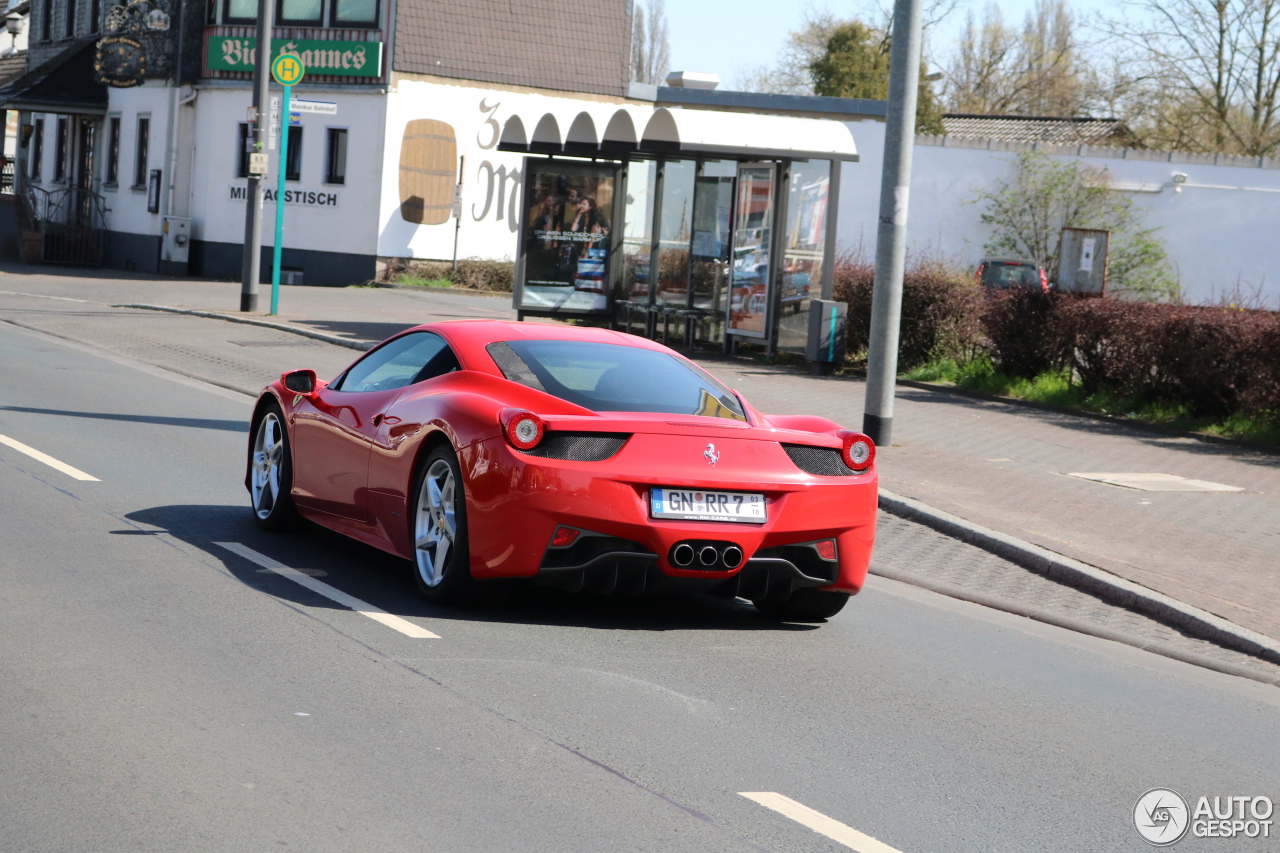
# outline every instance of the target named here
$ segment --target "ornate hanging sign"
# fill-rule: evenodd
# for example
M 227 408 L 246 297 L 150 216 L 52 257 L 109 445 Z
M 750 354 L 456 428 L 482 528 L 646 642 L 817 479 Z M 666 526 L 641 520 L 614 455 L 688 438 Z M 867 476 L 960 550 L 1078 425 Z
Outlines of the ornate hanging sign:
M 122 36 L 111 36 L 99 40 L 95 60 L 95 71 L 98 82 L 119 88 L 126 88 L 140 85 L 146 72 L 146 52 L 144 46 L 136 40 Z

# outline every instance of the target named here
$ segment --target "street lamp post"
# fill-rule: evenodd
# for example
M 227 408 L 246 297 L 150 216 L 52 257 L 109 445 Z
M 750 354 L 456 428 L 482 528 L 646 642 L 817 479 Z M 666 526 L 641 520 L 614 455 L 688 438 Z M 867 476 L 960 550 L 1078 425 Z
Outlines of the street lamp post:
M 897 368 L 906 238 L 906 229 L 917 102 L 922 35 L 921 0 L 895 0 L 884 156 L 876 252 L 863 431 L 878 444 L 890 444 Z
M 242 260 L 242 282 L 240 310 L 244 312 L 257 312 L 259 289 L 261 244 L 262 240 L 260 222 L 263 203 L 262 179 L 266 170 L 258 171 L 256 164 L 251 163 L 247 181 L 245 235 Z M 251 133 L 251 151 L 256 154 L 265 152 L 269 132 L 263 111 L 268 101 L 269 69 L 273 23 L 274 0 L 259 0 L 256 30 L 256 45 L 252 110 L 254 117 Z

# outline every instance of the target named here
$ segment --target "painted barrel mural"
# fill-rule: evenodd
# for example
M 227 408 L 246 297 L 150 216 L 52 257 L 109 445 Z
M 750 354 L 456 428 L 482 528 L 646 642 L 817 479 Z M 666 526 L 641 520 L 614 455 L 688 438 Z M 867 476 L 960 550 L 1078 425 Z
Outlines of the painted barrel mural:
M 411 120 L 404 130 L 400 158 L 399 187 L 401 216 L 406 221 L 417 224 L 435 225 L 447 222 L 451 215 L 455 185 L 457 180 L 457 146 L 453 126 L 440 121 L 427 119 Z

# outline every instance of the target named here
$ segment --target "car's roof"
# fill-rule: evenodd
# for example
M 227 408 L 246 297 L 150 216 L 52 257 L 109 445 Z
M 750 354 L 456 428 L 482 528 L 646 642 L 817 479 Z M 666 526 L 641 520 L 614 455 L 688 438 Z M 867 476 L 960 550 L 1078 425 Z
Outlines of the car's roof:
M 1014 264 L 1033 266 L 1039 266 L 1034 260 L 1014 258 L 984 258 L 981 263 L 991 263 Z
M 498 372 L 483 347 L 497 341 L 534 340 L 554 340 L 579 341 L 627 346 L 676 354 L 671 350 L 657 343 L 634 335 L 602 328 L 577 326 L 558 323 L 546 323 L 484 319 L 458 319 L 425 324 L 414 329 L 437 332 L 447 339 L 465 366 L 487 372 Z

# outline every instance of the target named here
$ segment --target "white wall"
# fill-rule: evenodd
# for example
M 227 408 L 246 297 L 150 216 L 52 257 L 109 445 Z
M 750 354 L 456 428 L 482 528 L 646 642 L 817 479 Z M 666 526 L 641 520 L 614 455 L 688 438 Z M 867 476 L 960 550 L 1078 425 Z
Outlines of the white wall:
M 284 221 L 283 244 L 286 248 L 371 255 L 376 249 L 385 106 L 385 96 L 376 92 L 328 91 L 301 86 L 294 90 L 294 98 L 337 103 L 337 114 L 300 113 L 303 135 L 300 181 L 286 181 L 286 190 L 337 196 L 336 205 L 288 204 Z M 186 143 L 195 147 L 179 151 L 180 158 L 195 163 L 184 203 L 175 204 L 175 210 L 188 209 L 193 220 L 193 239 L 236 244 L 244 243 L 245 201 L 231 199 L 231 187 L 245 187 L 247 179 L 237 177 L 239 128 L 251 103 L 251 89 L 245 88 L 201 88 L 194 106 L 194 127 Z M 345 184 L 326 184 L 327 132 L 329 126 L 348 129 L 348 152 Z M 263 246 L 274 245 L 275 203 L 270 201 L 263 207 L 262 228 Z M 278 150 L 271 151 L 266 186 L 274 190 L 277 185 Z
M 513 114 L 523 118 L 528 134 L 543 113 L 554 113 L 563 135 L 579 112 L 586 111 L 594 118 L 598 135 L 621 104 L 539 94 L 402 79 L 389 97 L 383 170 L 378 254 L 382 256 L 451 259 L 456 222 L 452 219 L 440 225 L 419 225 L 405 221 L 400 214 L 399 162 L 402 137 L 409 120 L 435 119 L 453 126 L 459 154 L 465 161 L 458 257 L 515 258 L 517 248 L 524 155 L 497 151 L 500 129 Z M 633 118 L 641 129 L 652 109 L 635 106 Z
M 1109 171 L 1115 186 L 1130 192 L 1129 197 L 1146 212 L 1145 221 L 1165 243 L 1189 302 L 1205 302 L 1240 283 L 1248 293 L 1257 286 L 1273 306 L 1280 300 L 1280 254 L 1274 240 L 1280 225 L 1280 169 L 1096 156 L 1070 157 Z M 914 148 L 908 234 L 911 251 L 934 250 L 976 266 L 990 231 L 979 222 L 982 206 L 966 203 L 976 188 L 1013 175 L 1015 152 L 918 144 Z M 843 170 L 839 228 L 841 247 L 855 248 L 861 241 L 870 257 L 874 254 L 883 152 L 883 123 L 850 122 L 862 161 Z M 1174 192 L 1171 181 L 1174 172 L 1188 175 L 1181 192 Z M 1130 152 L 1133 157 L 1168 157 L 1154 152 Z
M 163 205 L 159 214 L 147 211 L 147 176 L 154 168 L 162 171 L 162 205 L 163 201 L 163 185 L 168 179 L 169 165 L 166 159 L 166 138 L 168 117 L 171 106 L 171 89 L 162 85 L 149 83 L 139 87 L 110 90 L 107 120 L 101 124 L 98 132 L 97 181 L 105 198 L 107 227 L 111 230 L 139 234 L 160 235 L 162 227 Z M 119 151 L 118 182 L 114 187 L 106 185 L 110 119 L 113 115 L 121 117 L 121 138 Z M 142 186 L 134 187 L 139 131 L 139 117 L 149 116 L 149 140 Z

